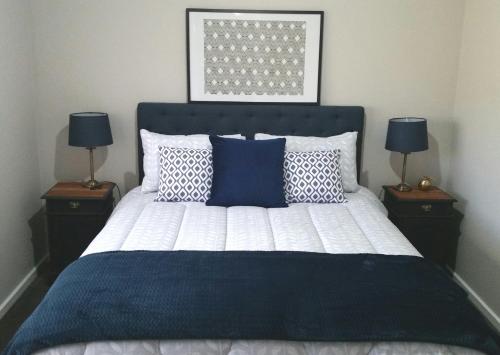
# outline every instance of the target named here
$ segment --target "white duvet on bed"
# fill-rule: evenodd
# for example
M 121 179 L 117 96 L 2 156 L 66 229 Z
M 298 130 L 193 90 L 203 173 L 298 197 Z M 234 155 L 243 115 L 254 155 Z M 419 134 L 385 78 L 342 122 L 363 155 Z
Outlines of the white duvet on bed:
M 346 194 L 349 202 L 345 204 L 292 204 L 289 208 L 268 209 L 253 207 L 208 207 L 201 203 L 153 203 L 155 193 L 143 194 L 138 187 L 128 193 L 117 206 L 105 227 L 82 255 L 115 250 L 283 250 L 335 253 L 368 253 L 406 255 L 420 255 L 387 218 L 385 208 L 369 190 L 362 188 L 357 192 Z M 183 354 L 245 355 L 308 354 L 374 355 L 391 354 L 480 354 L 475 351 L 458 347 L 419 343 L 364 342 L 348 343 L 269 341 L 192 340 L 176 341 L 170 340 L 98 342 L 60 346 L 42 351 L 37 354 L 69 355 L 126 354 L 178 355 Z

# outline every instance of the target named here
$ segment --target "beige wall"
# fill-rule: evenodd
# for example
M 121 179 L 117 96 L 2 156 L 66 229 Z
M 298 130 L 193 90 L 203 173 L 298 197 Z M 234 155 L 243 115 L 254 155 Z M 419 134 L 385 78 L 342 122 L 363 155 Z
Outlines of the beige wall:
M 450 132 L 464 1 L 450 0 L 391 0 L 377 1 L 355 0 L 286 0 L 224 1 L 106 0 L 65 1 L 49 0 L 33 0 L 33 6 L 37 63 L 36 72 L 40 88 L 37 98 L 37 116 L 42 187 L 47 188 L 56 180 L 81 178 L 88 174 L 86 150 L 67 147 L 67 129 L 68 113 L 83 110 L 103 110 L 110 114 L 115 144 L 97 152 L 100 167 L 96 178 L 116 181 L 128 189 L 137 183 L 135 113 L 137 103 L 143 101 L 186 102 L 185 7 L 270 9 L 312 9 L 325 11 L 323 59 L 322 104 L 361 105 L 366 108 L 367 121 L 362 182 L 378 192 L 382 184 L 394 183 L 399 179 L 389 163 L 400 173 L 401 158 L 384 150 L 387 118 L 401 115 L 427 116 L 430 120 L 431 150 L 410 157 L 410 177 L 415 178 L 416 173 L 433 175 L 438 183 L 447 178 L 451 136 Z
M 456 194 L 465 213 L 465 218 L 462 228 L 463 233 L 459 246 L 457 272 L 496 313 L 500 316 L 500 220 L 499 216 L 500 178 L 500 0 L 467 0 L 466 5 L 456 98 L 455 117 L 449 184 L 449 188 Z
M 34 103 L 33 50 L 30 6 L 28 1 L 10 0 L 0 0 L 0 181 L 2 185 L 0 189 L 0 315 L 3 309 L 2 303 L 33 267 L 35 257 L 33 243 L 38 244 L 32 237 L 30 226 L 36 224 L 33 217 L 40 207 L 40 199 L 39 168 L 37 156 L 36 135 L 33 114 Z

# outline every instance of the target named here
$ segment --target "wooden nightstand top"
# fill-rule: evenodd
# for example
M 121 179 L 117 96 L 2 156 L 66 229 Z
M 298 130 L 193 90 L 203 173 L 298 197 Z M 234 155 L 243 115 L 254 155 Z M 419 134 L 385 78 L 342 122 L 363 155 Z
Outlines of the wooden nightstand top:
M 53 186 L 50 190 L 40 198 L 45 199 L 105 199 L 109 197 L 113 190 L 114 184 L 109 182 L 105 182 L 97 189 L 91 190 L 82 186 L 80 182 L 59 182 Z
M 393 196 L 397 200 L 402 202 L 407 201 L 416 201 L 423 202 L 421 201 L 444 202 L 456 202 L 456 200 L 451 196 L 449 194 L 438 188 L 433 186 L 428 191 L 422 191 L 414 187 L 411 191 L 407 192 L 401 192 L 396 190 L 394 186 L 384 186 L 385 191 Z

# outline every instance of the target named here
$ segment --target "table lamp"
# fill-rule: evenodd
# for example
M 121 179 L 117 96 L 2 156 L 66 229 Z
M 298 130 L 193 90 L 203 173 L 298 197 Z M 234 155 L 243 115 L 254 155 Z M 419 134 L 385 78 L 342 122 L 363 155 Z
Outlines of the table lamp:
M 94 179 L 94 173 L 93 150 L 97 147 L 111 145 L 113 141 L 108 115 L 106 113 L 94 112 L 83 112 L 79 113 L 72 113 L 69 117 L 69 138 L 68 142 L 69 146 L 84 147 L 89 150 L 90 166 L 90 180 L 84 183 L 82 185 L 92 190 L 100 187 L 100 183 Z
M 423 151 L 428 149 L 427 121 L 425 118 L 407 117 L 402 118 L 393 118 L 389 120 L 385 149 L 392 151 L 403 153 L 403 165 L 401 183 L 396 186 L 397 190 L 402 192 L 411 191 L 411 187 L 405 182 L 407 155 L 413 152 Z

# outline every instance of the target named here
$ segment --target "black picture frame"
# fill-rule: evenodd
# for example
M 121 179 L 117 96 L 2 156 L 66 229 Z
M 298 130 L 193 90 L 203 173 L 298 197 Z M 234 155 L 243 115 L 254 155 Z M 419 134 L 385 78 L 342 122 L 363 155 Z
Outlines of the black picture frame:
M 319 105 L 321 96 L 322 51 L 323 41 L 324 11 L 299 11 L 265 10 L 219 9 L 186 8 L 186 46 L 187 68 L 187 93 L 188 103 L 223 103 L 266 104 L 307 105 Z M 195 75 L 191 72 L 192 58 L 191 52 L 192 40 L 190 17 L 194 13 L 247 14 L 266 14 L 289 15 L 314 15 L 319 17 L 319 24 L 317 62 L 317 69 L 313 71 L 317 72 L 317 79 L 314 75 L 315 82 L 315 94 L 314 100 L 301 100 L 293 101 L 293 98 L 287 97 L 287 100 L 281 100 L 278 96 L 276 101 L 260 101 L 255 95 L 251 100 L 225 99 L 207 100 L 196 97 L 201 95 L 193 95 L 193 89 L 192 80 L 194 80 Z

